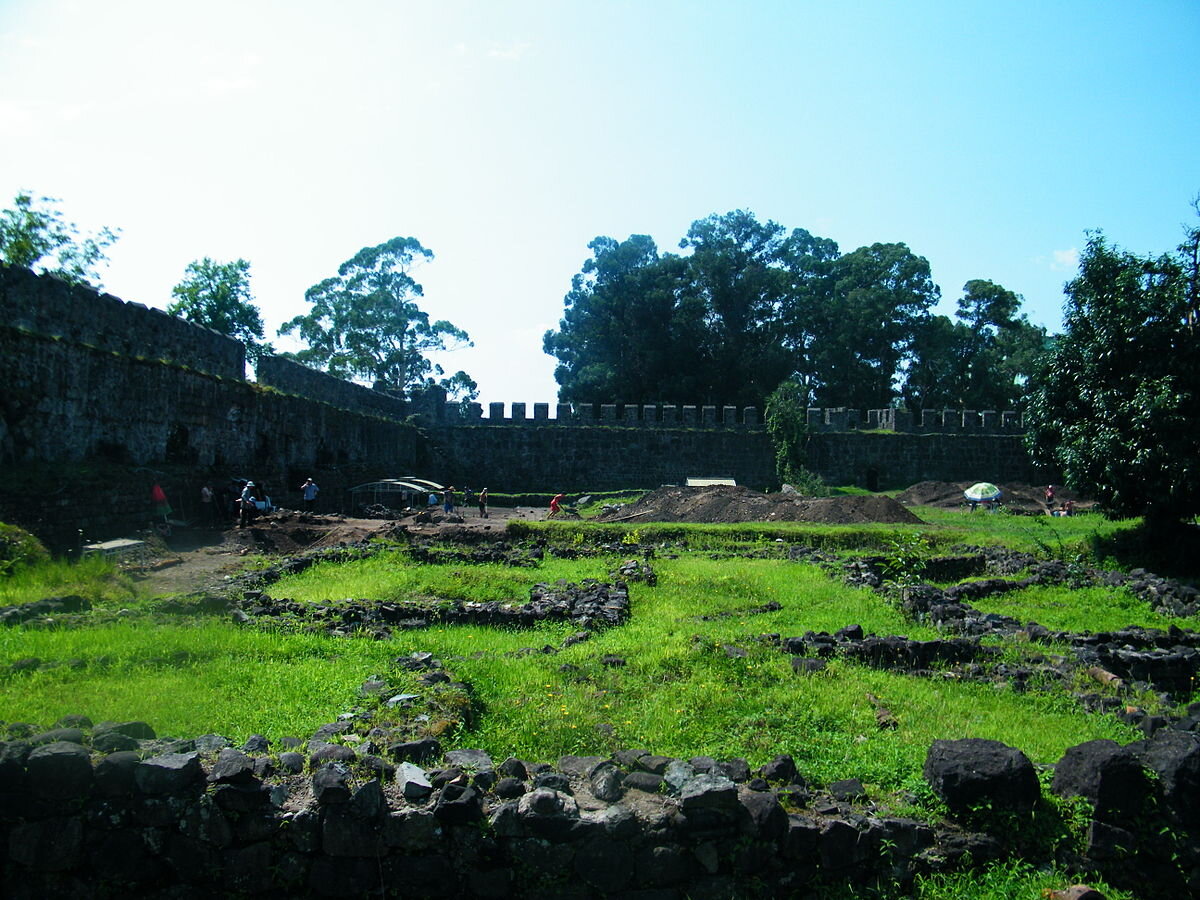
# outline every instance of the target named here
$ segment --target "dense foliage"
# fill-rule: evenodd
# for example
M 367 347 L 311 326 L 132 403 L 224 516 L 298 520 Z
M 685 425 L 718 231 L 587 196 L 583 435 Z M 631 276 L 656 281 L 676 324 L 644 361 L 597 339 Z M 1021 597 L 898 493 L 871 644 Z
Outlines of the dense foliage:
M 56 205 L 58 200 L 47 197 L 35 198 L 31 193 L 23 191 L 15 195 L 12 208 L 0 211 L 0 261 L 13 266 L 28 268 L 41 273 L 52 274 L 72 283 L 98 283 L 97 266 L 108 259 L 104 251 L 117 240 L 118 233 L 106 227 L 94 234 L 82 234 L 76 225 L 65 220 Z
M 299 361 L 317 366 L 338 377 L 368 379 L 379 389 L 412 393 L 439 386 L 459 397 L 474 398 L 476 384 L 463 371 L 439 380 L 444 371 L 424 354 L 470 344 L 467 333 L 446 320 L 434 320 L 412 299 L 423 296 L 423 288 L 409 273 L 418 262 L 432 260 L 434 254 L 413 237 L 397 237 L 379 245 L 364 248 L 339 267 L 337 275 L 310 287 L 305 296 L 312 308 L 308 314 L 294 317 L 279 328 L 280 335 L 297 331 L 308 347 L 294 355 Z
M 270 345 L 263 342 L 264 328 L 258 308 L 254 304 L 249 282 L 250 264 L 243 258 L 223 264 L 206 257 L 188 264 L 182 281 L 171 290 L 176 300 L 167 307 L 167 312 L 233 337 L 245 345 L 248 356 L 253 359 L 271 351 Z
M 806 468 L 808 431 L 807 422 L 807 398 L 803 389 L 798 383 L 789 380 L 781 383 L 767 399 L 765 410 L 765 423 L 775 451 L 776 472 L 782 483 L 789 484 L 807 495 L 816 494 L 820 479 Z
M 1196 246 L 1200 243 L 1200 228 L 1195 228 L 1177 253 L 1141 257 L 1110 244 L 1100 232 L 1090 234 L 1077 277 L 1068 284 L 1064 330 L 1036 376 L 1028 412 L 1030 449 L 1039 461 L 1060 467 L 1068 483 L 1097 497 L 1111 515 L 1145 515 L 1151 525 L 1192 517 L 1200 510 L 1200 356 L 1197 338 Z
M 625 242 L 599 236 L 588 245 L 593 254 L 573 280 L 559 327 L 544 334 L 543 349 L 558 360 L 555 374 L 561 402 L 649 402 L 686 400 L 721 405 L 761 405 L 782 381 L 793 380 L 815 404 L 872 408 L 886 407 L 902 394 L 912 409 L 949 404 L 988 409 L 1011 408 L 1028 367 L 1029 349 L 1039 347 L 1044 333 L 1018 314 L 1021 297 L 989 281 L 970 281 L 959 304 L 958 323 L 929 314 L 940 295 L 927 262 L 902 243 L 876 243 L 843 255 L 834 241 L 769 221 L 760 223 L 751 212 L 740 210 L 695 221 L 679 245 L 685 254 L 661 253 L 648 235 L 631 235 Z

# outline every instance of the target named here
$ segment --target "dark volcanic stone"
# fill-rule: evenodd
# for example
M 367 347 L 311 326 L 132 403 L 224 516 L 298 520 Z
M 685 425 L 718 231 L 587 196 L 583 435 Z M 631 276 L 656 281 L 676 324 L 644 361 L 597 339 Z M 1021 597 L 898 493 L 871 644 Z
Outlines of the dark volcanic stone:
M 1051 790 L 1064 797 L 1081 796 L 1092 802 L 1099 818 L 1135 815 L 1148 797 L 1150 785 L 1142 765 L 1131 750 L 1109 740 L 1093 740 L 1067 749 L 1062 759 L 1056 767 Z
M 116 731 L 110 731 L 92 739 L 92 748 L 96 751 L 102 753 L 112 753 L 120 751 L 133 751 L 139 749 L 140 743 L 137 739 Z
M 497 796 L 503 799 L 509 800 L 516 799 L 526 793 L 526 789 L 524 783 L 519 779 L 511 777 L 504 777 L 499 780 L 494 787 L 494 791 Z
M 213 766 L 208 778 L 210 782 L 218 784 L 249 784 L 255 781 L 252 760 L 243 752 L 228 747 L 221 750 Z
M 587 841 L 576 853 L 574 863 L 576 873 L 586 882 L 604 894 L 610 894 L 621 890 L 629 884 L 634 870 L 634 858 L 627 844 L 603 835 Z
M 469 824 L 483 818 L 482 798 L 478 790 L 473 787 L 447 784 L 442 790 L 434 808 L 434 815 L 443 823 L 453 825 Z
M 135 780 L 139 789 L 145 794 L 167 794 L 180 792 L 202 781 L 204 774 L 198 753 L 168 753 L 142 761 L 135 771 Z
M 665 780 L 660 776 L 646 771 L 637 771 L 627 774 L 623 781 L 623 787 L 627 790 L 633 789 L 651 793 L 659 793 Z
M 314 795 L 318 802 L 324 805 L 348 802 L 351 796 L 349 771 L 344 764 L 332 761 L 324 764 L 314 773 L 312 781 Z
M 116 732 L 138 740 L 154 740 L 157 736 L 153 728 L 145 722 L 139 721 L 130 721 L 128 722 L 103 722 L 96 725 L 93 730 L 93 739 L 108 732 Z
M 989 804 L 994 808 L 1026 813 L 1031 811 L 1040 795 L 1040 788 L 1033 765 L 1021 751 L 992 740 L 971 738 L 960 740 L 936 740 L 928 752 L 924 768 L 924 775 L 936 794 L 956 813 L 965 813 L 976 807 Z
M 135 772 L 140 763 L 137 754 L 131 751 L 117 751 L 106 756 L 97 763 L 94 771 L 96 792 L 102 796 L 113 798 L 126 796 L 136 788 Z
M 35 794 L 57 799 L 84 798 L 91 790 L 94 777 L 89 752 L 78 743 L 60 741 L 37 747 L 30 752 L 26 764 L 29 785 Z

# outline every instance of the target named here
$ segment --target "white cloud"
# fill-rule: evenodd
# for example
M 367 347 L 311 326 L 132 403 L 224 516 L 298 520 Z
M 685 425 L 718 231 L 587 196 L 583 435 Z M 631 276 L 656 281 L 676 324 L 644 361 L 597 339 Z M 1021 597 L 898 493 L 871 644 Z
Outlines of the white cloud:
M 1049 267 L 1053 270 L 1073 270 L 1078 267 L 1079 259 L 1079 252 L 1077 248 L 1073 247 L 1065 250 L 1056 250 L 1052 251 L 1052 261 Z
M 520 60 L 531 46 L 531 44 L 523 42 L 504 45 L 493 44 L 487 52 L 487 56 L 492 59 L 508 61 L 516 61 Z
M 35 123 L 35 115 L 32 109 L 26 104 L 0 98 L 0 138 L 22 138 L 34 136 L 36 132 Z

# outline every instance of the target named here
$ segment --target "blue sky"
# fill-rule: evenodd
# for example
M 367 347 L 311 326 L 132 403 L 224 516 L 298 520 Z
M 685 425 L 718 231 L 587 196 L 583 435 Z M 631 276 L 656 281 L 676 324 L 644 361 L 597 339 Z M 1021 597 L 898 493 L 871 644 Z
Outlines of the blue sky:
M 254 293 L 270 331 L 307 308 L 302 294 L 363 246 L 412 235 L 437 255 L 413 274 L 426 287 L 423 308 L 468 330 L 476 345 L 441 358 L 448 372 L 463 368 L 479 382 L 482 401 L 554 402 L 553 360 L 541 351 L 541 333 L 558 324 L 564 295 L 596 235 L 651 234 L 663 250 L 673 250 L 694 219 L 739 208 L 837 241 L 845 253 L 869 242 L 901 241 L 929 260 L 948 312 L 970 278 L 990 278 L 1023 295 L 1031 320 L 1060 328 L 1063 282 L 1073 274 L 1086 229 L 1101 228 L 1118 244 L 1138 252 L 1165 252 L 1179 243 L 1200 183 L 1200 2 L 752 2 L 405 2 L 89 2 L 0 0 L 0 206 L 21 189 L 60 198 L 65 216 L 87 229 L 120 227 L 103 284 L 121 298 L 163 308 L 190 260 L 248 258 Z

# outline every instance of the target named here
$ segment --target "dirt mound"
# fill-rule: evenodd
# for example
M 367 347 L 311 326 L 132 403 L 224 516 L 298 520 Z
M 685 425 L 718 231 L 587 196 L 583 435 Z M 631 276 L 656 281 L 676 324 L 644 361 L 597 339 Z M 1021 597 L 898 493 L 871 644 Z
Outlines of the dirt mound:
M 807 498 L 792 494 L 763 494 L 742 486 L 720 486 L 704 487 L 663 487 L 647 495 L 636 503 L 599 517 L 599 521 L 646 521 L 712 523 L 793 521 L 826 524 L 855 524 L 873 522 L 896 523 L 919 523 L 919 519 L 894 500 L 886 497 L 869 495 L 827 498 Z
M 946 508 L 957 508 L 967 505 L 962 492 L 976 482 L 953 482 L 925 481 L 912 486 L 896 497 L 897 501 L 906 506 L 919 505 Z M 1002 490 L 1001 504 L 1010 508 L 1033 512 L 1045 512 L 1048 508 L 1045 499 L 1045 486 L 1033 486 L 1017 483 L 1005 483 L 996 485 Z M 1079 510 L 1092 507 L 1093 502 L 1082 499 L 1078 494 L 1056 485 L 1055 490 L 1056 504 L 1071 499 Z
M 395 523 L 372 519 L 358 519 L 335 515 L 318 515 L 282 510 L 260 516 L 241 529 L 233 529 L 226 533 L 226 542 L 258 552 L 287 555 L 310 549 L 330 547 L 356 542 L 389 532 Z

